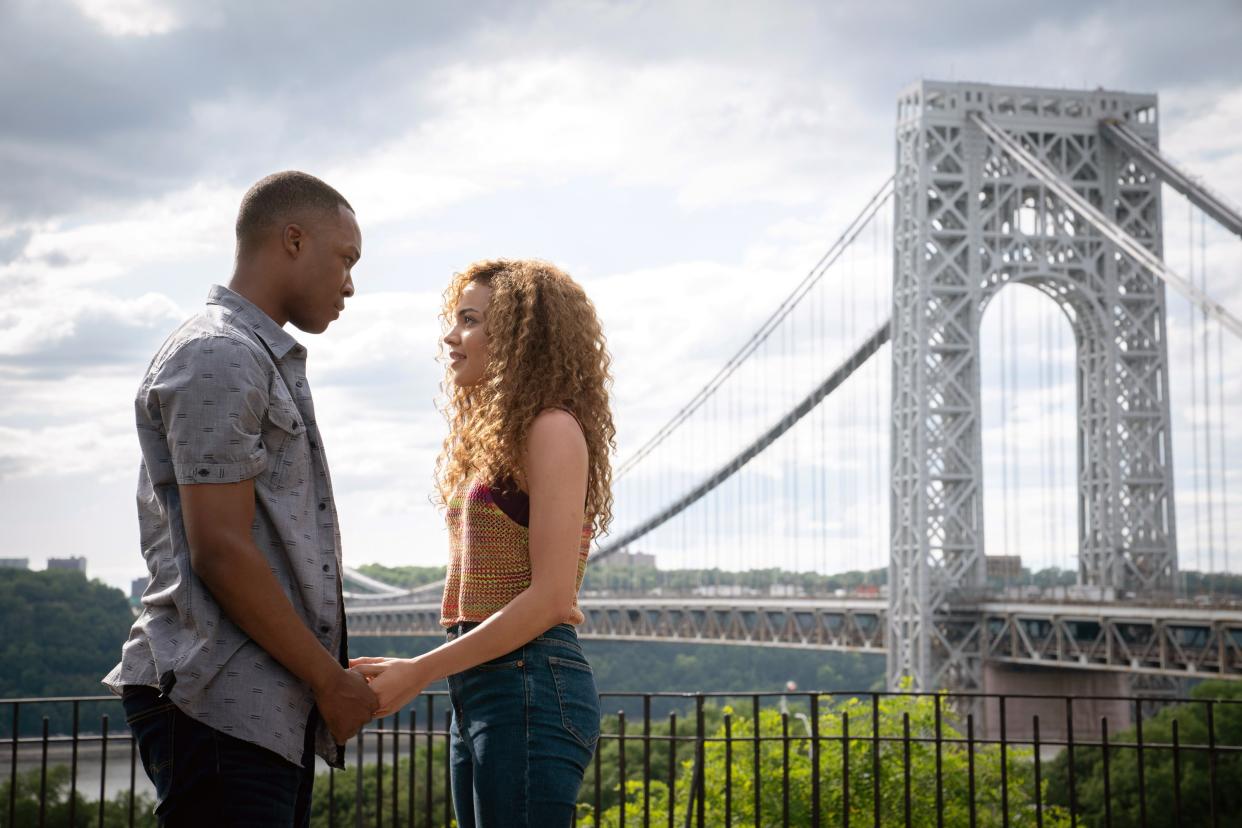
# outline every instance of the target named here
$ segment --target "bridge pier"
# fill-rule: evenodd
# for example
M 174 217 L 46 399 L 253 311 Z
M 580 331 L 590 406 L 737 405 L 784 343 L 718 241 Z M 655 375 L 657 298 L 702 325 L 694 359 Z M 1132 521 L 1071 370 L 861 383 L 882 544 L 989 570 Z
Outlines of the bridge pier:
M 984 667 L 984 692 L 1007 695 L 1005 718 L 1006 739 L 1010 741 L 1030 741 L 1033 737 L 1033 717 L 1038 715 L 1041 741 L 1066 741 L 1071 710 L 1074 741 L 1099 741 L 1101 734 L 1101 720 L 1107 718 L 1110 737 L 1135 724 L 1135 704 L 1122 698 L 1138 695 L 1158 697 L 1178 688 L 1163 686 L 1155 693 L 1141 681 L 1145 676 L 1133 676 L 1113 671 L 1092 671 L 1021 665 L 987 663 Z M 984 727 L 988 739 L 1000 736 L 1000 704 L 990 697 L 984 704 Z M 1162 704 L 1154 700 L 1143 709 L 1146 718 L 1153 715 Z M 1012 698 L 1016 695 L 1055 696 L 1061 698 Z M 1065 696 L 1073 700 L 1068 707 Z

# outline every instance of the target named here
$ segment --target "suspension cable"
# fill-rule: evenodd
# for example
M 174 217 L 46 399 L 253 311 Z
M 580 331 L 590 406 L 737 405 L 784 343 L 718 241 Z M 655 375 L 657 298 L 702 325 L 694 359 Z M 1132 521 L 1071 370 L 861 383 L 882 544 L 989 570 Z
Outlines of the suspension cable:
M 685 510 L 734 474 L 767 448 L 830 395 L 856 371 L 890 338 L 891 320 L 886 321 L 871 334 L 818 386 L 774 425 L 727 463 L 708 476 L 698 485 L 637 527 L 598 549 L 591 559 L 597 560 L 620 550 L 681 514 Z
M 1191 440 L 1193 458 L 1191 472 L 1192 500 L 1195 546 L 1195 565 L 1202 576 L 1202 532 L 1200 508 L 1200 477 L 1201 467 L 1199 455 L 1198 384 L 1198 354 L 1199 342 L 1197 330 L 1198 316 L 1193 302 L 1188 302 L 1190 353 L 1191 366 L 1190 377 L 1191 394 L 1192 398 L 1190 412 Z M 1193 281 L 1195 270 L 1195 256 L 1193 214 L 1193 205 L 1187 202 L 1187 231 L 1189 270 Z
M 614 472 L 614 481 L 626 474 L 660 444 L 701 406 L 706 397 L 713 393 L 767 338 L 853 241 L 875 214 L 892 197 L 894 176 L 890 176 L 871 198 L 842 234 L 793 291 L 710 381 L 651 438 Z
M 1223 344 L 1224 336 L 1218 325 L 1217 332 L 1217 422 L 1219 430 L 1218 449 L 1221 484 L 1223 565 L 1226 576 L 1231 574 L 1231 559 L 1229 531 L 1230 514 L 1228 492 L 1228 475 L 1226 471 L 1224 400 Z
M 1214 513 L 1215 485 L 1212 458 L 1212 441 L 1213 423 L 1209 382 L 1211 353 L 1209 320 L 1205 311 L 1202 316 L 1203 336 L 1203 349 L 1202 370 L 1204 413 L 1204 445 L 1205 477 L 1207 484 L 1207 495 L 1206 506 L 1208 551 L 1209 593 L 1214 593 L 1216 572 L 1215 563 L 1216 531 Z M 1199 230 L 1200 251 L 1199 260 L 1199 278 L 1201 289 L 1206 288 L 1206 221 L 1204 216 L 1200 213 Z

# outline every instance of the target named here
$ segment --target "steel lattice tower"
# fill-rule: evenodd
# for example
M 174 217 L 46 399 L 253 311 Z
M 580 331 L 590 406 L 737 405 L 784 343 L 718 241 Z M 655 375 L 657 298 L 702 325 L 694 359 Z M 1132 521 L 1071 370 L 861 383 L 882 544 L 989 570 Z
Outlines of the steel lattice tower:
M 888 681 L 910 675 L 916 689 L 982 690 L 981 624 L 974 606 L 985 588 L 979 347 L 980 319 L 989 301 L 1008 283 L 1033 285 L 1058 304 L 1072 324 L 1077 348 L 1079 582 L 1115 595 L 1173 590 L 1176 568 L 1164 283 L 1132 262 L 984 133 L 969 113 L 983 113 L 1156 255 L 1161 255 L 1160 182 L 1099 134 L 1104 118 L 1121 119 L 1153 146 L 1157 143 L 1156 96 L 1007 87 L 962 83 L 920 82 L 899 97 L 894 240 L 891 543 L 888 624 Z

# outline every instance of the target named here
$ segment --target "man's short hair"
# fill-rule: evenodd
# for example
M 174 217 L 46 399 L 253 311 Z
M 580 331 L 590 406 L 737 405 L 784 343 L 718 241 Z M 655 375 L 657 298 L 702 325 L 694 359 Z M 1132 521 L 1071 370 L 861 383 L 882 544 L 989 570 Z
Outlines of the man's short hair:
M 293 221 L 304 220 L 317 213 L 336 214 L 341 205 L 353 212 L 352 206 L 339 192 L 318 178 L 300 171 L 282 171 L 267 176 L 255 183 L 243 196 L 236 222 L 236 238 L 239 249 L 250 247 L 276 225 L 284 226 Z

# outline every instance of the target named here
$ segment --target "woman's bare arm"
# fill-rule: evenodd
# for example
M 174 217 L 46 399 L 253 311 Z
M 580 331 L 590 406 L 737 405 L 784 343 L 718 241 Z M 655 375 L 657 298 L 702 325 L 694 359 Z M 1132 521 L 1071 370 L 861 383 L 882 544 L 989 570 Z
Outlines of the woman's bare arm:
M 431 682 L 462 671 L 518 648 L 569 615 L 576 595 L 578 562 L 588 475 L 588 449 L 580 426 L 570 413 L 553 409 L 538 414 L 531 426 L 523 472 L 530 501 L 530 535 L 531 585 L 509 603 L 468 633 L 414 659 L 354 659 L 350 665 L 374 679 L 371 686 L 380 699 L 379 716 L 400 708 Z

